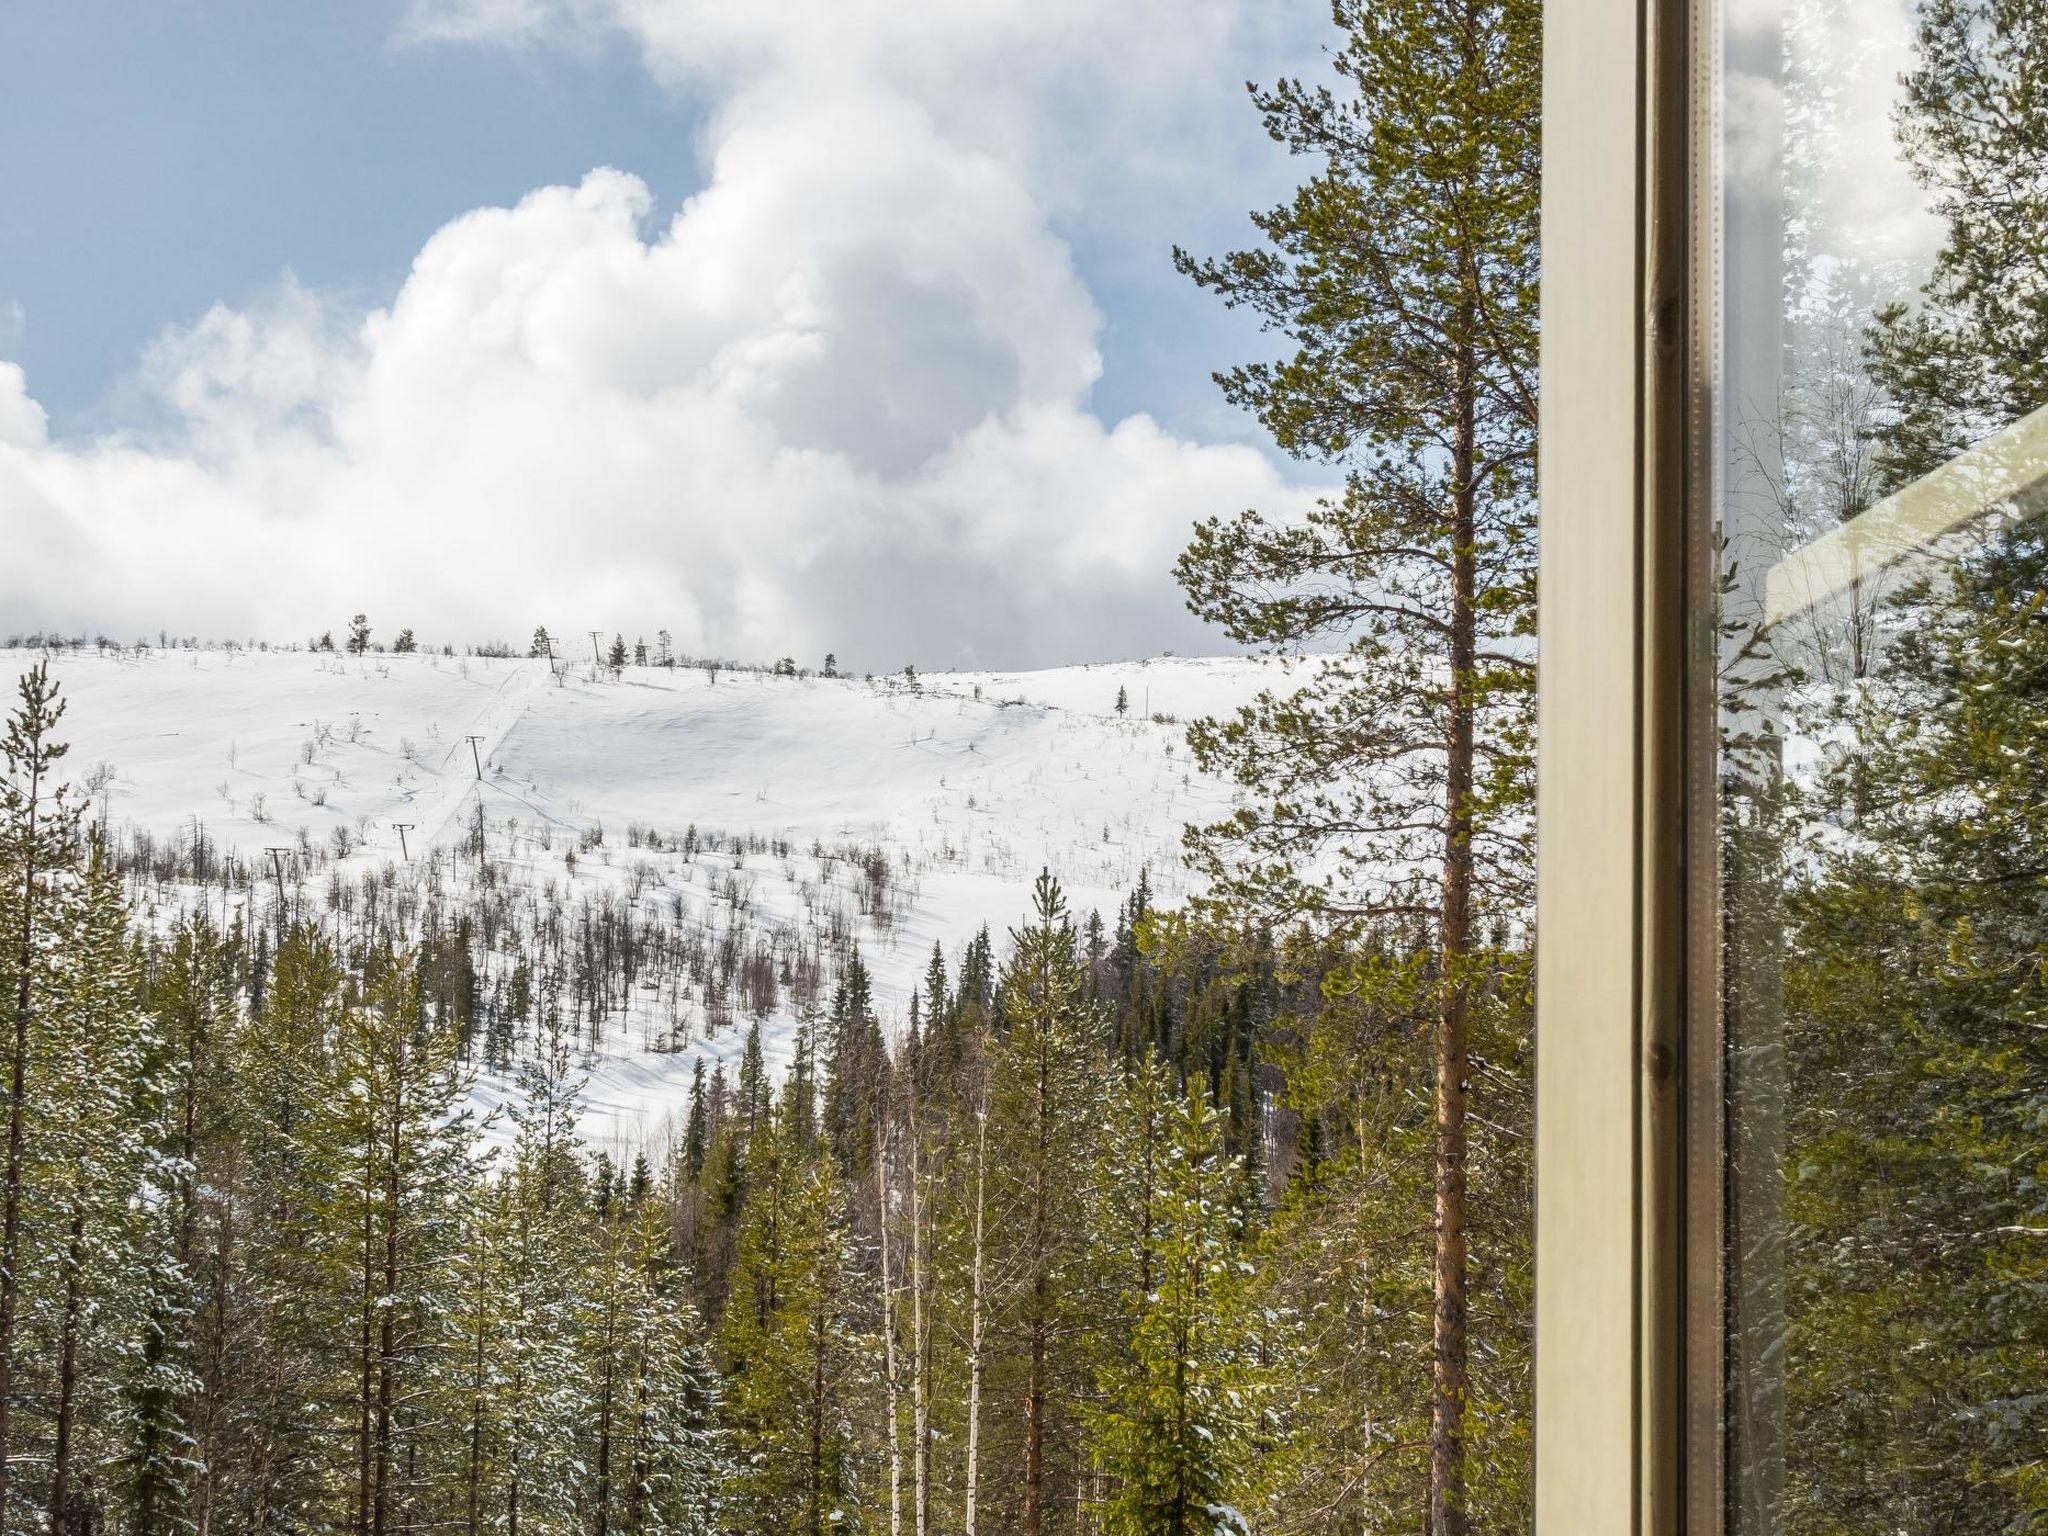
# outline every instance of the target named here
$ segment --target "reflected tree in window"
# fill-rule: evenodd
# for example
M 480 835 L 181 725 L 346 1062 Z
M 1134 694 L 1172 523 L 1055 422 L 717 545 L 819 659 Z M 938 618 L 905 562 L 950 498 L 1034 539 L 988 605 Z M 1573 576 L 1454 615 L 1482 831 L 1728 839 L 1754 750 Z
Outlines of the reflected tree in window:
M 1783 911 L 1783 1480 L 1762 1523 L 1801 1533 L 2048 1531 L 2048 751 L 2048 548 L 2039 477 L 1979 486 L 1951 470 L 1943 494 L 1965 499 L 1943 538 L 1800 616 L 1815 632 L 1854 638 L 1849 652 L 1804 640 L 1782 695 L 1789 753 Z M 1935 0 L 1919 13 L 1916 66 L 1903 83 L 1897 143 L 1946 233 L 1927 280 L 1912 299 L 1878 304 L 1861 348 L 1868 392 L 1843 374 L 1788 382 L 1788 397 L 1850 403 L 1865 418 L 1853 439 L 1821 437 L 1877 496 L 1906 491 L 1996 433 L 2027 449 L 2030 417 L 2048 400 L 2048 11 L 2009 0 Z M 1737 915 L 1756 898 L 1730 887 Z

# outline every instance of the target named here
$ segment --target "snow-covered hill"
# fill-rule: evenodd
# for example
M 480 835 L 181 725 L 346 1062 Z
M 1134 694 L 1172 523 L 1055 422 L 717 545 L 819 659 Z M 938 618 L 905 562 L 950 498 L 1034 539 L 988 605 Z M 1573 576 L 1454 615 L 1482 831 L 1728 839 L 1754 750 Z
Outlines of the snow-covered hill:
M 1041 866 L 1063 880 L 1075 911 L 1111 914 L 1145 869 L 1163 902 L 1187 894 L 1178 848 L 1183 825 L 1227 809 L 1230 791 L 1194 770 L 1182 735 L 1186 719 L 1231 708 L 1280 676 L 1252 659 L 1162 659 L 1025 673 L 949 673 L 865 681 L 629 666 L 618 678 L 585 665 L 560 675 L 541 660 L 162 650 L 57 656 L 73 780 L 94 783 L 107 820 L 170 839 L 204 836 L 267 871 L 271 849 L 298 849 L 327 890 L 400 861 L 402 822 L 412 872 L 428 866 L 460 881 L 480 804 L 492 863 L 540 887 L 627 895 L 651 915 L 693 913 L 756 933 L 852 937 L 873 973 L 883 1018 L 899 1018 L 936 940 L 951 958 L 984 923 L 1000 933 L 1020 919 Z M 704 1017 L 688 997 L 637 999 L 590 1057 L 589 1132 L 596 1141 L 634 1142 L 654 1133 L 677 1104 L 696 1057 L 735 1057 L 745 1032 Z M 771 1054 L 786 1050 L 793 1017 L 781 1007 L 763 1022 Z M 16 674 L 36 658 L 16 651 L 0 657 Z M 886 861 L 886 891 L 874 885 L 875 851 Z

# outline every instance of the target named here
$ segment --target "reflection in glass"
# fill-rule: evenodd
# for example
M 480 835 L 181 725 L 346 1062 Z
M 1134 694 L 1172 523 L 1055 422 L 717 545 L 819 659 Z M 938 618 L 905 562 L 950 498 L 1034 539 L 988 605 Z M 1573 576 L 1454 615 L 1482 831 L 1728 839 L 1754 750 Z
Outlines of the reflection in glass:
M 1712 459 L 1719 568 L 1718 807 L 1726 1104 L 1727 1499 L 1730 1529 L 1746 1534 L 2048 1532 L 2048 518 L 2048 219 L 2048 7 L 2035 0 L 1731 0 L 1720 22 L 1718 354 Z

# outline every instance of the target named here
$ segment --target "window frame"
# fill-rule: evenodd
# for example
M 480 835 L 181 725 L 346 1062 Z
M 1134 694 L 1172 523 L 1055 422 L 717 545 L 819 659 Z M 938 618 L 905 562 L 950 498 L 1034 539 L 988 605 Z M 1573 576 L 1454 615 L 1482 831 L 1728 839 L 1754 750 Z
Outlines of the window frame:
M 1711 781 L 1711 690 L 1692 686 L 1713 654 L 1704 603 L 1703 480 L 1711 294 L 1715 235 L 1697 187 L 1709 138 L 1713 17 L 1706 0 L 1554 0 L 1545 13 L 1543 224 L 1538 866 L 1535 1528 L 1538 1534 L 1720 1532 L 1722 1345 L 1719 1326 L 1721 1198 L 1719 1033 Z M 1708 799 L 1698 815 L 1703 750 Z

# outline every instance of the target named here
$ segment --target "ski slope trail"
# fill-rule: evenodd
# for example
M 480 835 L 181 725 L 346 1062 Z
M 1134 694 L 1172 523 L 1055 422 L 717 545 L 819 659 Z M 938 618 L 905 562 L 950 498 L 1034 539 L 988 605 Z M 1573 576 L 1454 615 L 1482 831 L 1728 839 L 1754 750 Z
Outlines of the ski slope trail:
M 502 679 L 458 736 L 451 739 L 435 768 L 442 781 L 422 797 L 417 813 L 421 848 L 439 846 L 468 810 L 481 797 L 484 780 L 477 764 L 488 764 L 525 714 L 529 696 L 543 676 L 531 668 L 507 668 Z
M 1062 882 L 1077 921 L 1114 915 L 1142 877 L 1163 905 L 1183 901 L 1195 886 L 1181 855 L 1184 828 L 1229 814 L 1235 793 L 1195 767 L 1184 739 L 1186 721 L 1231 711 L 1288 674 L 1254 659 L 1161 659 L 1026 672 L 965 672 L 870 680 L 629 666 L 621 672 L 519 659 L 163 650 L 55 655 L 74 779 L 95 782 L 96 815 L 179 846 L 197 837 L 268 872 L 266 849 L 288 844 L 305 854 L 297 899 L 320 903 L 395 869 L 402 882 L 432 875 L 457 895 L 477 871 L 467 838 L 480 805 L 493 874 L 584 912 L 590 902 L 633 901 L 649 923 L 687 923 L 788 949 L 858 946 L 886 1026 L 899 1027 L 936 944 L 950 965 L 983 926 L 998 942 L 1027 916 L 1032 880 L 1046 869 Z M 695 1064 L 735 1061 L 746 1030 L 701 997 L 636 993 L 588 1049 L 585 1136 L 624 1150 L 658 1137 L 681 1104 Z M 759 1020 L 771 1063 L 788 1059 L 797 1017 L 784 1004 Z M 476 1092 L 484 1107 L 506 1102 L 511 1084 L 486 1078 Z M 38 654 L 17 651 L 0 660 L 23 671 Z

